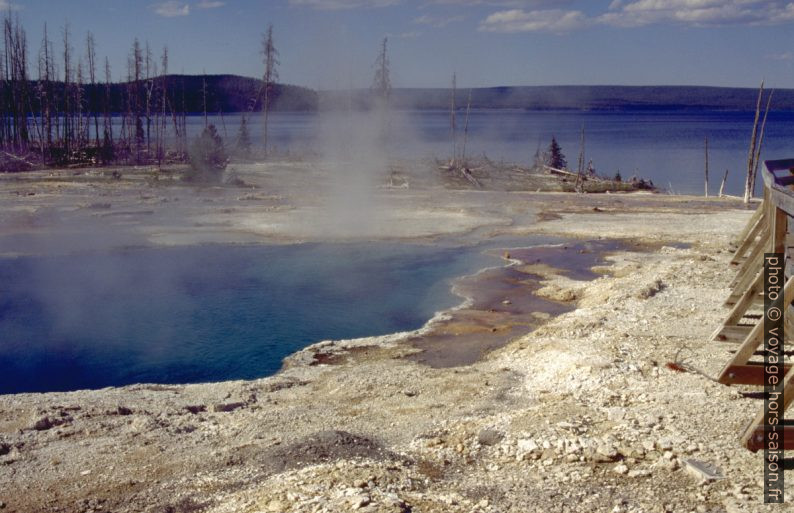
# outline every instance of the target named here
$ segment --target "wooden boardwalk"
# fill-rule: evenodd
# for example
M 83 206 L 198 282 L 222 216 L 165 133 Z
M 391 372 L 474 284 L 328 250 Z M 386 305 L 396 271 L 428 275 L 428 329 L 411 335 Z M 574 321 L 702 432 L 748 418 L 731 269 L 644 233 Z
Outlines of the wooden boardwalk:
M 711 340 L 731 344 L 731 356 L 717 379 L 725 385 L 737 384 L 763 386 L 767 378 L 764 366 L 764 253 L 781 253 L 784 257 L 784 283 L 782 293 L 770 304 L 783 312 L 784 334 L 794 333 L 794 233 L 794 165 L 794 159 L 766 161 L 763 173 L 764 185 L 764 200 L 736 240 L 736 250 L 730 264 L 738 269 L 731 285 L 731 292 L 725 303 L 730 310 L 721 326 L 714 333 Z M 744 446 L 754 452 L 764 448 L 765 442 L 764 432 L 772 428 L 764 425 L 766 413 L 763 409 L 750 421 L 741 438 Z M 785 365 L 782 387 L 782 412 L 786 410 L 794 398 L 794 371 L 791 365 Z M 784 449 L 794 449 L 794 426 L 783 423 L 775 428 L 782 436 Z

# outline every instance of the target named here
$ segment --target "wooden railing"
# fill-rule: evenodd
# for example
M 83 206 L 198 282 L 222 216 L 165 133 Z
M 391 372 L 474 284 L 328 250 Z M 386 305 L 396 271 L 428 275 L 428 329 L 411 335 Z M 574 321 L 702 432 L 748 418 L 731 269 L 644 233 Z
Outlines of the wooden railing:
M 784 255 L 784 284 L 782 292 L 772 304 L 782 312 L 784 333 L 794 333 L 794 310 L 791 306 L 794 296 L 794 229 L 790 234 L 789 229 L 794 227 L 794 159 L 766 161 L 763 172 L 764 190 L 764 199 L 736 241 L 737 248 L 730 264 L 739 268 L 731 284 L 732 291 L 725 303 L 731 309 L 726 319 L 711 338 L 715 341 L 737 344 L 730 359 L 722 370 L 718 379 L 722 383 L 728 385 L 739 384 L 761 386 L 766 383 L 764 363 L 757 358 L 763 356 L 764 328 L 764 253 L 780 253 Z M 769 428 L 764 425 L 765 413 L 762 409 L 749 424 L 742 435 L 742 442 L 745 447 L 754 452 L 764 447 L 764 431 Z M 794 366 L 784 365 L 782 412 L 786 410 L 794 398 Z M 794 427 L 784 424 L 775 429 L 782 429 L 783 449 L 794 449 Z

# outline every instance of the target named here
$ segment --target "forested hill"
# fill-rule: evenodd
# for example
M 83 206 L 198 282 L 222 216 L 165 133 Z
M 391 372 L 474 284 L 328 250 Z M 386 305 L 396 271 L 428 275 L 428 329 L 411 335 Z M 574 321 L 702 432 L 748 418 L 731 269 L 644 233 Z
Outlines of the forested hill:
M 758 89 L 691 86 L 516 86 L 507 87 L 476 88 L 471 90 L 471 107 L 476 109 L 583 110 L 755 110 Z M 262 80 L 234 75 L 170 75 L 147 82 L 154 91 L 160 91 L 165 85 L 172 110 L 197 113 L 203 112 L 206 98 L 206 110 L 210 113 L 261 110 L 263 97 Z M 346 91 L 318 91 L 294 85 L 277 84 L 272 91 L 271 108 L 277 111 L 313 111 L 319 108 L 364 108 L 372 102 L 372 91 L 365 89 Z M 401 109 L 448 109 L 450 105 L 450 90 L 443 88 L 394 88 L 391 93 L 390 106 Z M 103 112 L 106 106 L 106 85 L 85 86 L 82 98 L 85 108 L 90 111 Z M 126 83 L 110 84 L 110 111 L 123 112 L 128 111 L 130 92 L 135 89 Z M 794 111 L 794 89 L 779 89 L 774 92 L 771 106 L 773 110 Z M 465 110 L 470 90 L 462 88 L 456 91 L 456 106 Z M 31 106 L 38 112 L 37 83 L 32 84 Z M 62 95 L 64 84 L 54 84 L 56 97 Z M 143 103 L 147 88 L 145 84 L 138 89 Z
M 263 82 L 258 79 L 233 75 L 213 75 L 203 76 L 181 75 L 169 75 L 166 79 L 174 93 L 178 107 L 181 111 L 182 91 L 184 91 L 185 103 L 185 112 L 202 112 L 204 108 L 204 85 L 206 82 L 206 102 L 208 112 L 240 112 L 248 110 L 261 110 L 263 95 Z M 318 96 L 316 91 L 295 85 L 277 84 L 274 88 L 270 104 L 273 110 L 298 111 L 309 111 L 316 110 L 318 106 Z
M 83 110 L 93 112 L 109 112 L 119 113 L 134 110 L 134 97 L 138 97 L 137 107 L 143 110 L 146 103 L 147 91 L 151 91 L 149 107 L 155 112 L 161 108 L 162 90 L 167 91 L 167 112 L 202 113 L 206 109 L 208 113 L 255 111 L 261 110 L 263 101 L 263 81 L 256 79 L 233 75 L 167 75 L 136 83 L 121 83 L 89 85 L 83 85 L 80 100 Z M 318 109 L 318 94 L 313 90 L 294 85 L 276 84 L 271 92 L 270 104 L 272 110 L 301 111 L 312 111 Z M 32 110 L 38 113 L 41 108 L 40 99 L 47 86 L 34 81 L 29 87 Z M 59 82 L 49 85 L 56 106 L 60 110 L 64 103 L 64 84 Z M 76 96 L 74 84 L 70 84 L 70 100 L 74 107 Z
M 471 107 L 489 109 L 507 108 L 541 110 L 559 109 L 588 110 L 735 110 L 751 111 L 755 109 L 759 90 L 751 88 L 698 87 L 694 86 L 519 86 L 510 87 L 476 88 L 471 91 Z M 401 108 L 435 109 L 439 108 L 448 109 L 450 104 L 450 91 L 446 89 L 395 89 L 392 93 L 392 105 Z M 794 89 L 779 89 L 774 92 L 771 106 L 772 110 L 794 110 Z M 458 107 L 465 108 L 468 101 L 469 89 L 457 89 L 456 102 Z

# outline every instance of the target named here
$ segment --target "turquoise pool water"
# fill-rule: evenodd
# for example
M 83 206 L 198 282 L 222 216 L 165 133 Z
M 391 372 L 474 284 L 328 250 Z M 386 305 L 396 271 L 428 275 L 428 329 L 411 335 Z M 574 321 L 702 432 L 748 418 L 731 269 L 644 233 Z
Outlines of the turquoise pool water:
M 419 328 L 438 311 L 461 302 L 450 291 L 450 280 L 487 266 L 500 265 L 499 260 L 482 252 L 505 241 L 475 246 L 457 246 L 386 243 L 314 244 L 275 246 L 201 246 L 174 248 L 151 248 L 0 259 L 0 393 L 61 391 L 140 383 L 183 383 L 263 377 L 279 371 L 283 357 L 317 341 L 378 335 Z M 535 245 L 553 240 L 534 238 L 509 244 Z

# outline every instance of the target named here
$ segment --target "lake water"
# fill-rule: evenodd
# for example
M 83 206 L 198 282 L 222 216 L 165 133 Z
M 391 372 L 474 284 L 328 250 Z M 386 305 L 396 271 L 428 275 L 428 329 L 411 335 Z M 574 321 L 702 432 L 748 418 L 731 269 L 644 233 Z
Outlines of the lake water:
M 384 243 L 278 245 L 274 246 L 206 246 L 131 250 L 0 259 L 0 393 L 73 390 L 143 382 L 182 383 L 255 378 L 275 373 L 286 356 L 316 341 L 386 334 L 419 328 L 437 311 L 456 305 L 462 300 L 450 293 L 450 279 L 501 263 L 483 252 L 489 245 L 465 247 Z M 511 243 L 528 245 L 550 242 L 556 239 L 537 237 Z
M 575 167 L 578 159 L 580 132 L 583 125 L 586 133 L 586 160 L 592 159 L 598 173 L 613 176 L 618 170 L 625 179 L 635 174 L 653 180 L 656 185 L 680 193 L 703 194 L 704 138 L 709 137 L 711 194 L 717 194 L 724 170 L 729 169 L 726 194 L 742 194 L 754 112 L 672 111 L 616 112 L 548 111 L 509 111 L 483 110 L 470 113 L 467 155 L 486 153 L 489 158 L 529 164 L 538 146 L 546 147 L 554 134 L 561 145 L 571 167 Z M 450 154 L 449 113 L 444 111 L 404 111 L 391 114 L 392 136 L 389 152 L 392 156 L 411 158 L 447 158 Z M 312 113 L 277 113 L 270 115 L 270 141 L 277 150 L 298 152 L 309 151 L 321 153 L 328 147 L 329 132 L 346 129 L 343 118 Z M 794 158 L 794 112 L 771 112 L 768 119 L 762 159 Z M 239 114 L 210 117 L 230 144 L 234 144 L 240 122 Z M 261 140 L 262 115 L 253 115 L 250 124 L 253 140 Z M 203 117 L 191 117 L 188 122 L 190 134 L 197 134 L 203 126 Z M 464 113 L 458 113 L 458 126 L 461 131 L 464 124 Z

